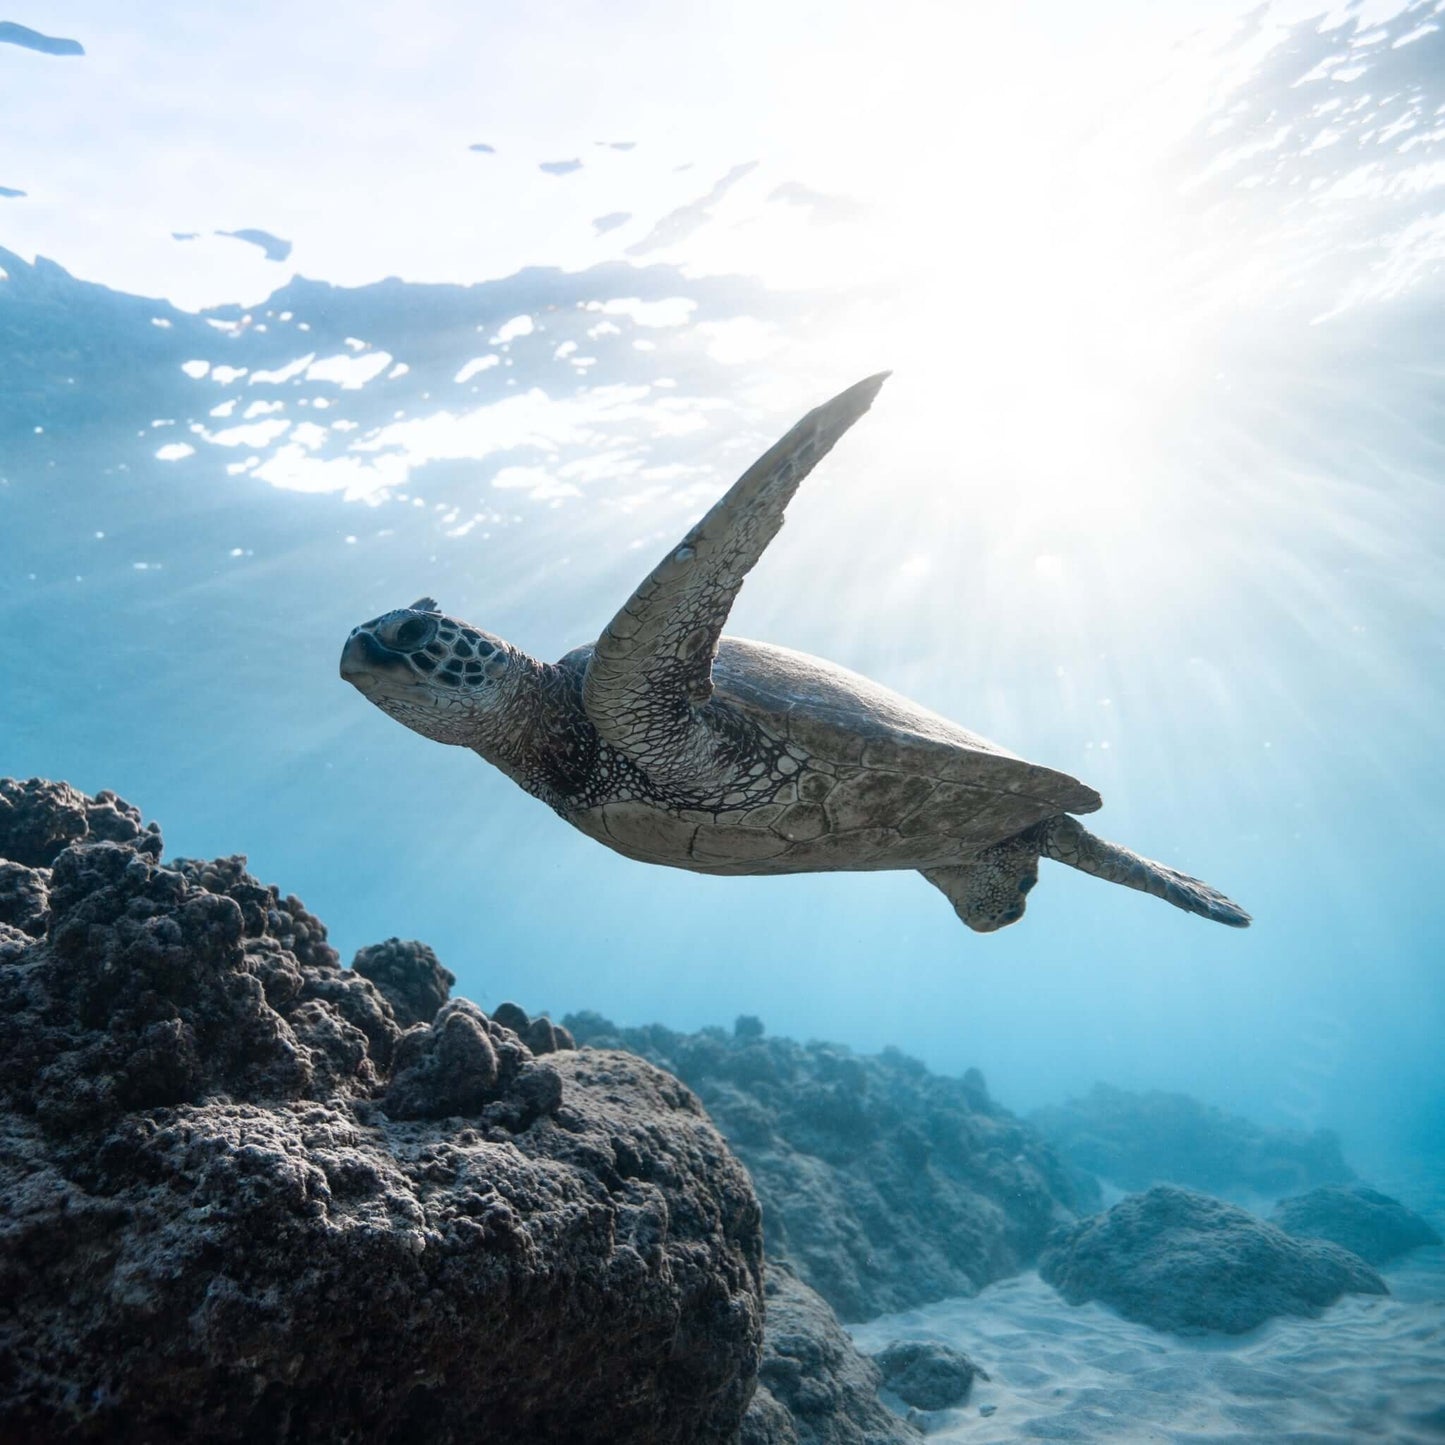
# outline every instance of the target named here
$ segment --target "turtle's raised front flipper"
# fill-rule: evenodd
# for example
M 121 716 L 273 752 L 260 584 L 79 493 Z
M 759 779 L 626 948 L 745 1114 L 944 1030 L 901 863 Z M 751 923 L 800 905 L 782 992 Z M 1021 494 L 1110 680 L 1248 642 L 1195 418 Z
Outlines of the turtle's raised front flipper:
M 712 691 L 711 671 L 718 640 L 743 580 L 782 525 L 784 509 L 803 479 L 870 405 L 888 373 L 864 380 L 809 413 L 742 475 L 730 490 L 652 571 L 601 634 L 587 670 L 583 697 L 591 722 L 610 744 L 634 756 L 651 757 L 661 739 L 687 722 L 691 709 L 706 702 Z
M 1092 835 L 1073 818 L 1063 814 L 1040 825 L 1042 855 L 1095 876 L 1151 894 L 1189 912 L 1235 927 L 1248 927 L 1252 917 L 1226 896 L 1199 880 Z

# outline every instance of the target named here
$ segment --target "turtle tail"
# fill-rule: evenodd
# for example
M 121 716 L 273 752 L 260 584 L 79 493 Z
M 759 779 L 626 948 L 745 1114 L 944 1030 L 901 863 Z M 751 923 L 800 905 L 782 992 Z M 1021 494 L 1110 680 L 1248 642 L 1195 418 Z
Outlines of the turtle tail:
M 1093 835 L 1071 816 L 1059 815 L 1040 825 L 1042 855 L 1106 880 L 1148 893 L 1181 909 L 1233 927 L 1248 927 L 1252 917 L 1224 894 L 1197 879 Z

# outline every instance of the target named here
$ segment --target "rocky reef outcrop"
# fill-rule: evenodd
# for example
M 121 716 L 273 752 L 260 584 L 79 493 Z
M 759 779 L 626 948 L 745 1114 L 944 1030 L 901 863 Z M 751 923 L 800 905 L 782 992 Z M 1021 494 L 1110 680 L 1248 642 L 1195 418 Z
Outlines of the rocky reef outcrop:
M 1240 1194 L 1274 1198 L 1328 1184 L 1351 1182 L 1355 1176 L 1343 1159 L 1337 1137 L 1329 1131 L 1304 1132 L 1266 1127 L 1207 1105 L 1187 1095 L 1162 1091 L 1132 1092 L 1099 1083 L 1085 1097 L 1032 1112 L 1029 1119 L 1072 1165 L 1128 1190 L 1144 1190 L 1157 1183 L 1171 1183 L 1221 1195 Z
M 1354 1254 L 1332 1243 L 1294 1238 L 1242 1208 L 1196 1192 L 1171 1186 L 1158 1186 L 1143 1194 L 1129 1196 L 1105 1213 L 1057 1232 L 1039 1262 L 1039 1272 L 1072 1305 L 1098 1300 L 1128 1318 L 1161 1330 L 1182 1334 L 1244 1332 L 1277 1315 L 1314 1315 L 1346 1293 L 1387 1294 L 1387 1287 L 1375 1270 Z
M 255 881 L 240 858 L 161 864 L 161 834 L 110 793 L 87 798 L 62 784 L 0 782 L 0 1304 L 0 1441 L 300 1441 L 723 1442 L 737 1438 L 762 1351 L 762 1236 L 755 1191 L 691 1093 L 674 1078 L 629 1053 L 571 1049 L 565 1032 L 528 1023 L 526 1037 L 464 1000 L 447 1000 L 450 978 L 424 946 L 389 941 L 344 970 L 321 925 L 299 902 Z
M 1270 1221 L 1291 1236 L 1327 1240 L 1348 1249 L 1372 1265 L 1383 1265 L 1417 1248 L 1441 1243 L 1441 1237 L 1428 1221 L 1393 1198 L 1362 1185 L 1324 1187 L 1278 1202 Z
M 876 1364 L 859 1352 L 826 1303 L 786 1265 L 769 1263 L 766 1273 L 767 1328 L 758 1389 L 744 1422 L 741 1445 L 917 1445 L 922 1437 L 916 1428 L 889 1412 L 877 1397 L 882 1377 Z
M 1097 1204 L 1097 1192 L 1070 1172 L 1036 1131 L 993 1101 L 976 1069 L 959 1079 L 940 1077 L 895 1049 L 863 1057 L 841 1046 L 768 1038 L 756 1018 L 740 1018 L 732 1032 L 714 1028 L 688 1035 L 661 1027 L 621 1028 L 595 1013 L 565 1018 L 579 1043 L 629 1049 L 675 1074 L 695 1090 L 731 1147 L 749 1170 L 762 1200 L 769 1258 L 785 1259 L 845 1320 L 856 1321 L 977 1289 L 1031 1264 L 1054 1226 Z
M 961 1351 L 936 1340 L 905 1340 L 892 1343 L 872 1357 L 882 1374 L 884 1385 L 908 1405 L 921 1411 L 930 1412 L 951 1408 L 966 1402 L 975 1378 L 990 1379 L 989 1375 Z

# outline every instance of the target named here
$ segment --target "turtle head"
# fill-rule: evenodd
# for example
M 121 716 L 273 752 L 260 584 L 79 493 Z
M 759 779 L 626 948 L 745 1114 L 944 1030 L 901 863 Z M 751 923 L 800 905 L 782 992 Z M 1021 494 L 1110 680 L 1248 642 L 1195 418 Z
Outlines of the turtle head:
M 339 674 L 379 708 L 413 730 L 436 741 L 474 747 L 487 740 L 513 697 L 516 671 L 514 650 L 501 640 L 442 614 L 433 599 L 423 597 L 409 607 L 390 612 L 354 628 L 343 648 Z

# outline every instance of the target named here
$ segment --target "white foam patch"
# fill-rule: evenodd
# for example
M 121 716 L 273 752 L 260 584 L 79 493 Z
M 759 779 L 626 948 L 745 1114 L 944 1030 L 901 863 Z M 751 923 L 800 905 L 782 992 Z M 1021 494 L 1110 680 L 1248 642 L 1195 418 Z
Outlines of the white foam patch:
M 245 446 L 252 448 L 265 447 L 287 431 L 292 423 L 280 418 L 227 428 L 212 432 L 204 428 L 198 428 L 199 434 L 212 444 L 227 447 Z
M 674 297 L 653 301 L 644 301 L 639 297 L 613 298 L 603 302 L 588 302 L 585 309 L 609 315 L 626 315 L 638 326 L 657 328 L 686 325 L 697 306 L 697 301 L 682 297 Z
M 512 318 L 502 325 L 489 340 L 490 344 L 497 345 L 507 344 L 514 339 L 532 334 L 536 328 L 531 316 L 523 314 Z
M 495 354 L 491 354 L 471 359 L 460 368 L 452 380 L 457 383 L 465 383 L 481 372 L 500 365 L 501 358 Z
M 708 338 L 707 354 L 719 363 L 727 365 L 739 365 L 761 360 L 779 349 L 781 339 L 775 326 L 750 317 L 741 317 L 725 321 L 700 323 L 696 330 Z
M 290 435 L 290 441 L 309 450 L 313 450 L 320 446 L 330 435 L 329 428 L 313 422 L 303 422 L 294 426 Z
M 261 451 L 286 438 L 268 457 L 239 464 L 281 489 L 314 493 L 338 493 L 348 499 L 377 502 L 407 486 L 414 469 L 434 461 L 482 461 L 495 454 L 529 450 L 542 455 L 536 462 L 514 462 L 493 477 L 493 486 L 553 503 L 580 495 L 583 488 L 600 481 L 645 479 L 652 484 L 710 473 L 709 468 L 663 467 L 647 471 L 650 442 L 655 438 L 684 436 L 707 428 L 711 411 L 728 409 L 723 402 L 661 394 L 645 385 L 612 385 L 554 399 L 539 388 L 514 393 L 499 401 L 462 412 L 441 411 L 422 417 L 399 417 L 353 441 L 344 456 L 320 456 L 323 442 L 356 430 L 356 422 L 341 418 L 327 426 L 267 414 L 281 409 L 279 403 L 253 403 L 241 424 L 213 431 L 193 422 L 191 432 L 213 445 Z M 230 402 L 212 414 L 229 414 Z
M 250 384 L 282 384 L 304 373 L 316 359 L 313 351 L 279 368 L 272 370 L 258 370 L 251 375 Z
M 703 429 L 707 424 L 705 406 L 687 399 L 655 397 L 646 386 L 614 385 L 592 389 L 577 396 L 552 399 L 537 387 L 465 413 L 440 412 L 429 416 L 392 422 L 356 445 L 356 450 L 400 449 L 413 464 L 436 460 L 480 458 L 499 451 L 531 447 L 551 452 L 569 446 L 594 448 L 616 443 L 609 431 L 620 424 L 640 423 L 651 435 L 680 436 Z
M 531 467 L 512 466 L 501 469 L 493 479 L 492 485 L 498 489 L 525 491 L 532 500 L 549 500 L 580 496 L 581 490 L 572 483 L 563 481 L 544 469 Z
M 339 493 L 347 500 L 357 500 L 377 504 L 405 483 L 410 470 L 406 458 L 393 454 L 367 459 L 352 455 L 327 459 L 315 457 L 302 445 L 288 442 L 254 470 L 255 474 L 272 485 L 284 490 L 307 493 Z
M 362 355 L 351 356 L 339 354 L 317 360 L 307 367 L 305 374 L 308 380 L 336 382 L 345 390 L 360 389 L 388 368 L 394 359 L 390 353 L 379 351 Z

